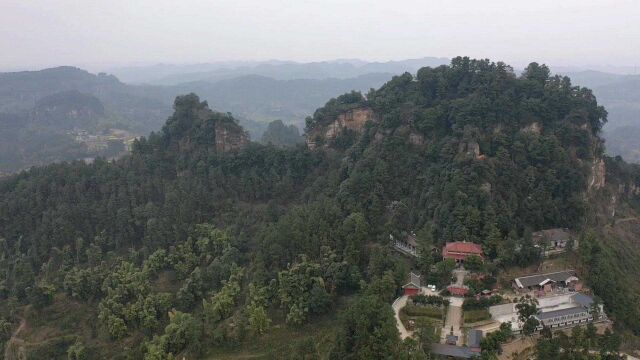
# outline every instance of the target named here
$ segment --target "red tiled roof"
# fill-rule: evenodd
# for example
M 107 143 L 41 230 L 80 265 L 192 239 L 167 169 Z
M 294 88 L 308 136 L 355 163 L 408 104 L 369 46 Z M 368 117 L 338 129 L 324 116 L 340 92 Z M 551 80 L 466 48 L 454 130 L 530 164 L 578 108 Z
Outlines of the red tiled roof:
M 453 258 L 459 259 L 463 259 L 469 255 L 474 255 L 483 256 L 483 252 L 482 247 L 478 244 L 467 242 L 451 242 L 446 244 L 443 250 L 443 256 Z

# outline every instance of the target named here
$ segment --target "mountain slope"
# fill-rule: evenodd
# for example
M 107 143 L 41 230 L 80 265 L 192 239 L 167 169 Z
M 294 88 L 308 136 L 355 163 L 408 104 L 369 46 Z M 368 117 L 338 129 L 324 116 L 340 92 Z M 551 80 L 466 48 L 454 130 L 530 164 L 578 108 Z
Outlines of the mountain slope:
M 100 133 L 104 125 L 112 122 L 101 101 L 95 97 L 75 90 L 70 90 L 52 94 L 39 99 L 30 111 L 20 114 L 0 114 L 0 171 L 16 171 L 36 165 L 43 165 L 58 161 L 66 161 L 101 156 L 115 156 L 124 151 L 124 146 L 120 139 L 105 140 L 97 141 L 97 137 L 91 141 L 79 141 L 73 133 L 84 132 Z
M 1 245 L 2 316 L 17 326 L 14 308 L 30 314 L 30 322 L 67 306 L 93 308 L 87 319 L 61 324 L 52 320 L 32 325 L 35 333 L 51 334 L 38 351 L 68 349 L 99 357 L 169 358 L 169 354 L 193 358 L 230 354 L 295 359 L 311 352 L 325 358 L 365 358 L 373 352 L 383 358 L 402 358 L 409 349 L 397 339 L 390 305 L 408 270 L 405 263 L 394 258 L 388 247 L 389 236 L 417 230 L 421 248 L 439 247 L 451 239 L 478 242 L 498 268 L 530 265 L 539 259 L 527 233 L 545 227 L 570 227 L 579 232 L 591 230 L 593 213 L 609 221 L 611 206 L 625 211 L 625 217 L 636 214 L 637 191 L 619 192 L 612 206 L 609 190 L 638 187 L 638 168 L 604 158 L 599 132 L 607 116 L 589 89 L 572 86 L 568 78 L 550 77 L 548 68 L 532 63 L 520 77 L 504 64 L 458 57 L 448 66 L 420 69 L 416 77 L 404 73 L 366 96 L 354 91 L 332 99 L 307 120 L 307 140 L 312 147 L 281 148 L 250 143 L 232 116 L 214 112 L 195 95 L 178 97 L 163 130 L 137 142 L 131 155 L 113 162 L 59 164 L 35 169 L 0 181 L 0 233 L 5 239 Z M 619 324 L 639 334 L 637 288 L 624 294 L 624 286 L 634 287 L 632 275 L 620 271 L 635 254 L 622 261 L 610 254 L 621 250 L 623 241 L 610 241 L 606 233 L 585 239 L 587 245 L 578 259 L 586 268 L 614 272 L 618 277 L 591 275 L 589 281 Z M 430 271 L 434 259 L 426 255 L 416 264 L 430 280 L 440 275 Z M 336 311 L 344 311 L 344 323 L 334 319 Z M 616 298 L 624 298 L 624 307 L 615 304 Z M 354 334 L 353 323 L 363 332 Z

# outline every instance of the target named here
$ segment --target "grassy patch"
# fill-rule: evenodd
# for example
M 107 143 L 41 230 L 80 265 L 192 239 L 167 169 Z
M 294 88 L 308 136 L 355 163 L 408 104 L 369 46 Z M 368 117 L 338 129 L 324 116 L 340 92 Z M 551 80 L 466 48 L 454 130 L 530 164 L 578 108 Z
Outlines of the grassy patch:
M 465 323 L 473 323 L 475 322 L 487 320 L 491 318 L 491 316 L 488 310 L 484 309 L 480 309 L 476 310 L 468 310 L 463 312 L 463 318 Z
M 428 317 L 436 319 L 442 319 L 443 313 L 442 308 L 429 306 L 424 306 L 406 305 L 402 310 L 407 316 L 412 317 Z
M 101 333 L 97 319 L 97 303 L 84 303 L 75 300 L 59 292 L 54 298 L 54 303 L 38 311 L 29 306 L 24 309 L 23 314 L 27 324 L 18 337 L 24 341 L 25 352 L 27 359 L 41 359 L 66 358 L 66 351 L 69 345 L 79 340 L 86 346 L 91 358 L 117 358 L 122 355 L 124 350 L 134 348 L 143 340 L 141 332 L 134 330 L 130 330 L 130 336 L 124 339 L 113 341 L 107 338 Z

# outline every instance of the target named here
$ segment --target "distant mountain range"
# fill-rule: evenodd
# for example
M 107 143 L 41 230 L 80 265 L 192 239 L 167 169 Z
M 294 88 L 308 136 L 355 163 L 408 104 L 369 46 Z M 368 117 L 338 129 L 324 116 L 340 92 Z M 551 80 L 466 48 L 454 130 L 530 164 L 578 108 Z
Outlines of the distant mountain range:
M 100 100 L 109 114 L 123 126 L 142 134 L 158 129 L 170 112 L 173 100 L 177 95 L 192 92 L 197 93 L 219 111 L 232 112 L 240 119 L 246 119 L 246 123 L 257 122 L 268 122 L 279 118 L 287 123 L 303 123 L 305 117 L 312 114 L 313 110 L 330 98 L 351 90 L 367 91 L 380 85 L 391 77 L 390 73 L 367 74 L 348 79 L 311 79 L 279 80 L 258 75 L 245 75 L 235 78 L 212 81 L 201 80 L 170 86 L 130 85 L 119 81 L 115 76 L 103 74 L 94 75 L 80 69 L 71 67 L 61 67 L 36 71 L 9 73 L 0 73 L 0 113 L 22 113 L 31 111 L 41 99 L 71 90 L 94 96 Z
M 158 130 L 171 112 L 174 98 L 178 95 L 193 92 L 208 102 L 210 107 L 221 112 L 231 112 L 250 133 L 253 140 L 260 140 L 269 122 L 278 119 L 287 125 L 294 124 L 302 131 L 305 118 L 331 98 L 352 90 L 366 92 L 372 88 L 377 88 L 393 76 L 406 72 L 414 73 L 423 66 L 436 66 L 447 63 L 448 59 L 428 57 L 419 59 L 384 62 L 368 62 L 350 59 L 310 63 L 299 63 L 283 61 L 253 62 L 227 62 L 191 65 L 157 65 L 112 69 L 113 75 L 103 73 L 95 74 L 73 67 L 62 67 L 33 71 L 0 73 L 0 114 L 4 114 L 4 127 L 11 121 L 13 130 L 21 122 L 14 119 L 28 119 L 23 125 L 18 136 L 0 127 L 0 138 L 5 139 L 5 152 L 13 149 L 11 139 L 19 139 L 18 150 L 25 155 L 34 149 L 31 142 L 45 143 L 54 152 L 42 157 L 47 161 L 64 160 L 82 153 L 67 134 L 72 127 L 93 131 L 101 131 L 112 128 L 123 129 L 140 136 Z M 625 75 L 594 71 L 564 72 L 572 79 L 572 83 L 592 88 L 599 101 L 609 111 L 609 121 L 604 130 L 608 151 L 615 155 L 621 155 L 630 161 L 640 162 L 640 145 L 633 135 L 640 131 L 640 75 Z M 38 156 L 25 156 L 17 168 L 31 165 Z M 68 156 L 56 157 L 57 149 L 73 149 Z M 8 169 L 0 163 L 0 171 Z M 42 107 L 52 101 L 55 106 L 48 106 Z
M 162 64 L 147 66 L 127 67 L 108 69 L 109 73 L 113 74 L 123 81 L 129 83 L 164 85 L 175 85 L 187 82 L 198 81 L 207 81 L 212 82 L 249 75 L 259 75 L 279 80 L 308 79 L 326 79 L 333 78 L 344 79 L 353 78 L 372 73 L 383 73 L 400 74 L 407 71 L 412 73 L 425 66 L 432 67 L 447 64 L 451 61 L 447 58 L 431 57 L 383 62 L 371 62 L 355 59 L 343 59 L 331 61 L 303 63 L 287 61 L 241 62 L 219 62 L 208 64 L 178 65 L 168 65 Z
M 215 81 L 202 80 L 169 86 L 125 84 L 112 75 L 102 73 L 97 75 L 72 67 L 60 67 L 36 71 L 29 71 L 0 74 L 0 172 L 9 172 L 45 163 L 111 154 L 93 151 L 78 143 L 73 133 L 82 130 L 91 138 L 114 129 L 137 135 L 144 135 L 159 129 L 171 112 L 174 99 L 177 95 L 195 92 L 208 101 L 211 107 L 221 112 L 232 112 L 255 140 L 260 139 L 269 122 L 279 119 L 288 124 L 296 124 L 300 129 L 306 117 L 332 97 L 352 90 L 367 91 L 372 88 L 376 88 L 392 77 L 389 73 L 366 74 L 349 79 L 311 79 L 279 80 L 259 75 L 248 75 Z

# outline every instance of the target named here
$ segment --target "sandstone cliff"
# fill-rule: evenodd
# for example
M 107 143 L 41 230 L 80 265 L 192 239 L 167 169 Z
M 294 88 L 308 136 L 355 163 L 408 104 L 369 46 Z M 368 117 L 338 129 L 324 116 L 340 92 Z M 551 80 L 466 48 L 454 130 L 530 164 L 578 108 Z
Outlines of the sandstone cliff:
M 365 127 L 365 124 L 371 121 L 376 123 L 378 120 L 372 109 L 364 107 L 349 110 L 337 116 L 337 118 L 326 127 L 320 127 L 313 129 L 306 135 L 307 139 L 307 144 L 310 149 L 314 149 L 323 143 L 326 147 L 333 142 L 345 129 L 354 131 L 359 134 L 363 132 Z
M 237 124 L 230 122 L 222 122 L 218 121 L 215 125 L 215 144 L 216 152 L 220 153 L 224 153 L 241 149 L 245 147 L 249 142 L 249 138 L 246 132 Z

